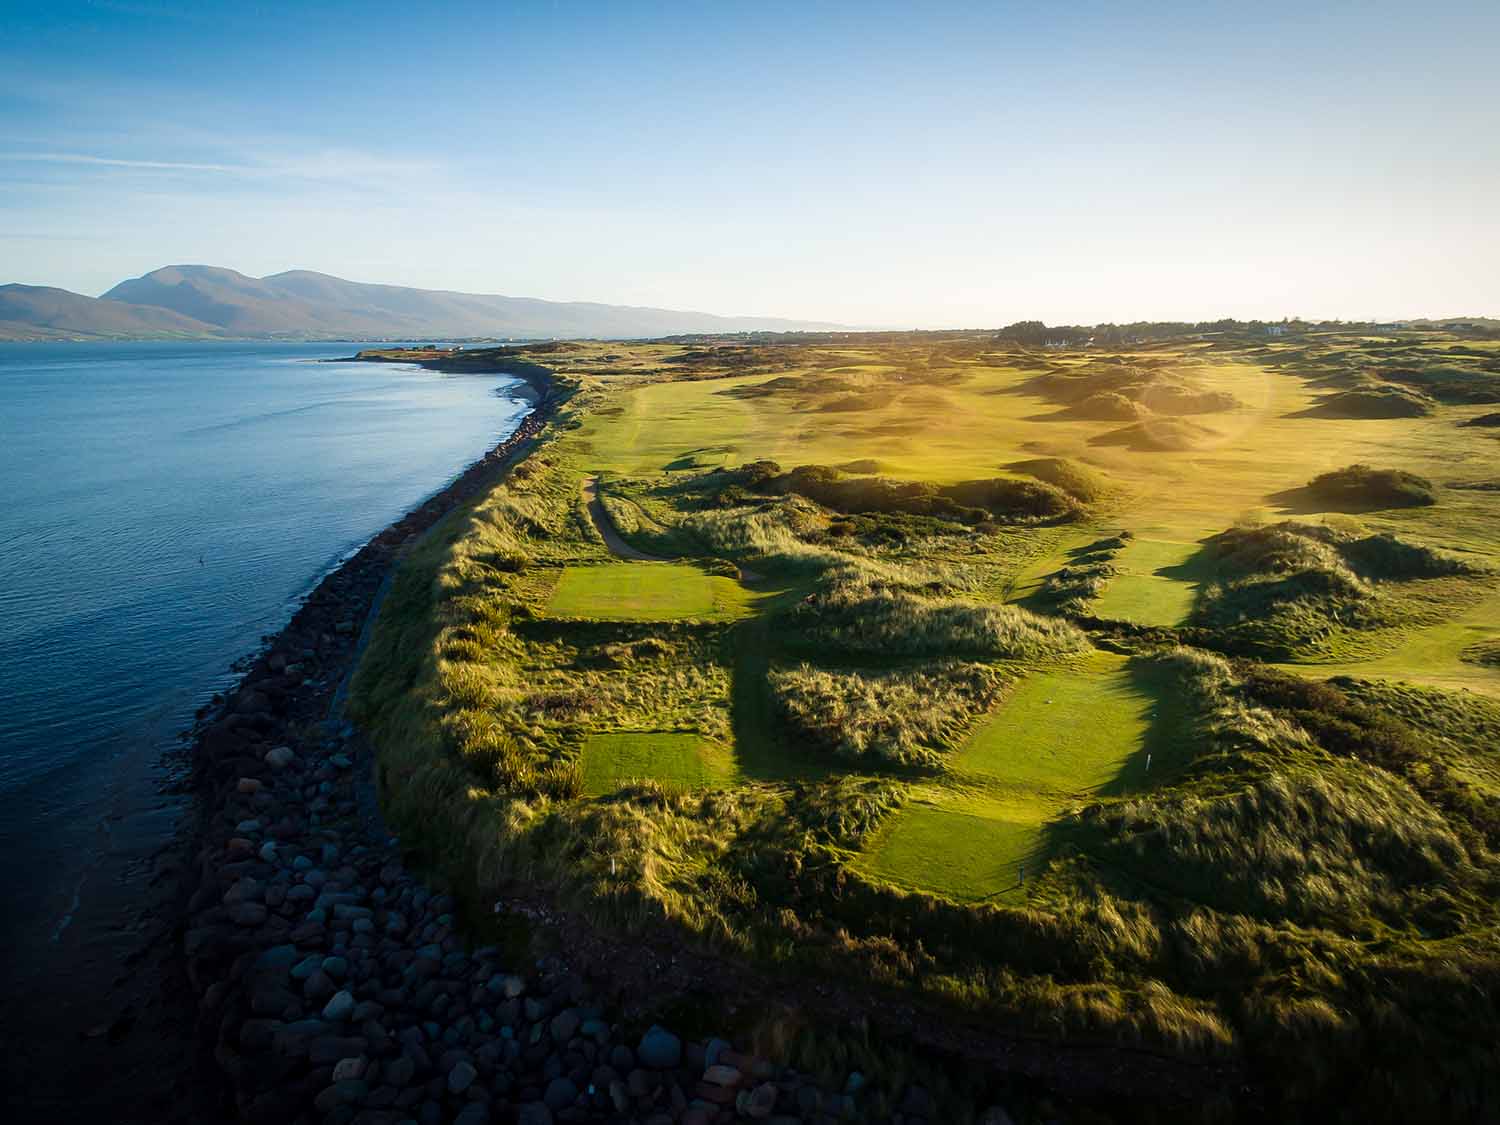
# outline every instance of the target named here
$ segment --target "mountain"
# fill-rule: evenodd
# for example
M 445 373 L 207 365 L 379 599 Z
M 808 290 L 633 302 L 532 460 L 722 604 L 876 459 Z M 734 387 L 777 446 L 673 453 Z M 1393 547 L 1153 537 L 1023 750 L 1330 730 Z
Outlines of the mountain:
M 97 337 L 106 338 L 202 338 L 224 335 L 218 327 L 161 307 L 120 302 L 107 302 L 56 288 L 10 284 L 0 286 L 0 340 L 37 340 Z
M 298 269 L 257 279 L 221 267 L 181 265 L 163 268 L 115 286 L 100 299 L 102 303 L 155 307 L 210 327 L 214 334 L 235 337 L 323 338 L 650 337 L 681 333 L 764 331 L 831 330 L 842 326 L 773 318 L 726 317 L 697 312 L 463 293 L 354 282 Z

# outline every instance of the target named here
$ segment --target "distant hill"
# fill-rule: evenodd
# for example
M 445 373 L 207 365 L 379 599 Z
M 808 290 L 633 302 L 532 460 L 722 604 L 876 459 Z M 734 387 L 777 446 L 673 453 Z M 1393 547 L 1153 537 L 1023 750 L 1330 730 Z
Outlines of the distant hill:
M 310 271 L 295 270 L 257 279 L 218 266 L 184 265 L 163 268 L 116 286 L 101 297 L 101 303 L 156 307 L 208 326 L 214 334 L 236 337 L 300 338 L 643 337 L 702 332 L 830 330 L 841 326 L 773 318 L 727 317 L 695 312 L 429 290 L 353 282 Z
M 37 340 L 83 338 L 204 338 L 224 335 L 218 327 L 161 307 L 95 299 L 57 288 L 10 284 L 0 286 L 0 340 Z

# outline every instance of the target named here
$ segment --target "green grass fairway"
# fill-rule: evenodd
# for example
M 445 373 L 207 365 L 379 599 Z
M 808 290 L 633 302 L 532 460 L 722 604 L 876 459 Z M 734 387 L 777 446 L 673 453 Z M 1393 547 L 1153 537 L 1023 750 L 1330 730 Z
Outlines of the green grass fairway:
M 636 562 L 632 561 L 567 567 L 562 574 L 548 604 L 548 612 L 556 617 L 608 620 L 634 620 L 723 619 L 741 616 L 752 599 L 733 579 L 708 574 L 698 567 L 684 564 Z
M 582 751 L 583 793 L 587 796 L 600 796 L 615 792 L 621 785 L 632 780 L 651 779 L 670 787 L 686 789 L 707 788 L 728 784 L 735 778 L 732 762 L 727 751 L 691 733 L 671 732 L 631 732 L 616 731 L 593 734 L 586 741 Z
M 868 872 L 897 884 L 965 900 L 997 896 L 1022 898 L 1018 869 L 1041 858 L 1045 825 L 1093 794 L 1136 790 L 1172 769 L 1179 707 L 1159 703 L 1157 684 L 1122 657 L 1097 652 L 1081 665 L 1029 676 L 975 734 L 954 763 L 954 788 L 934 787 L 924 800 L 902 811 L 876 841 L 863 863 Z M 1146 754 L 1153 756 L 1148 774 Z
M 1022 682 L 990 721 L 980 727 L 954 764 L 959 772 L 1012 788 L 1066 795 L 1087 793 L 1112 781 L 1129 755 L 1140 749 L 1155 701 L 1137 684 L 1123 658 L 1098 653 L 1085 666 L 1033 675 Z
M 1096 616 L 1147 625 L 1174 626 L 1183 624 L 1192 610 L 1197 594 L 1196 582 L 1202 579 L 1191 563 L 1200 550 L 1199 544 L 1137 539 L 1125 547 L 1114 560 L 1119 571 L 1107 584 L 1102 594 L 1091 606 Z

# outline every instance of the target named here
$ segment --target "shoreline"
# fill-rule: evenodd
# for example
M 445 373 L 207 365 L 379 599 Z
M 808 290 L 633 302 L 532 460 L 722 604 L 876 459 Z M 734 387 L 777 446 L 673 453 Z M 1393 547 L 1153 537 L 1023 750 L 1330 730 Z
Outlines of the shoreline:
M 674 1121 L 708 1125 L 721 1110 L 757 1118 L 809 1108 L 814 1119 L 831 1122 L 855 1112 L 855 1100 L 716 1039 L 691 1043 L 661 1027 L 605 1021 L 620 996 L 599 994 L 587 975 L 596 959 L 510 957 L 492 946 L 472 950 L 459 932 L 458 903 L 407 867 L 379 812 L 373 748 L 337 712 L 391 581 L 409 547 L 525 457 L 568 395 L 532 364 L 525 377 L 539 399 L 517 428 L 451 483 L 377 535 L 317 584 L 285 627 L 251 658 L 239 683 L 199 716 L 187 751 L 197 806 L 178 843 L 194 849 L 178 887 L 179 929 L 173 964 L 197 1010 L 193 1121 L 210 1120 L 202 1107 L 220 1100 L 223 1118 L 254 1122 L 460 1123 L 614 1120 L 626 1114 L 661 1125 Z M 515 902 L 513 912 L 542 921 L 550 911 Z M 930 1106 L 925 1090 L 913 1086 L 906 1097 L 912 1105 Z
M 323 573 L 300 601 L 288 623 L 242 660 L 243 671 L 236 683 L 199 712 L 194 726 L 184 734 L 185 781 L 192 805 L 176 838 L 161 849 L 181 855 L 183 873 L 170 900 L 154 904 L 152 919 L 171 934 L 148 944 L 165 992 L 186 993 L 178 1002 L 196 1022 L 193 1036 L 200 1056 L 190 1076 L 193 1121 L 219 1103 L 225 1114 L 244 1119 L 251 1107 L 245 1099 L 244 1076 L 228 1057 L 237 1037 L 223 1034 L 245 951 L 257 944 L 248 934 L 216 926 L 223 882 L 237 883 L 245 860 L 240 836 L 216 847 L 215 837 L 222 838 L 227 804 L 253 787 L 244 782 L 266 771 L 266 763 L 245 757 L 259 745 L 263 752 L 269 735 L 293 736 L 294 727 L 310 721 L 333 725 L 325 714 L 342 696 L 378 607 L 377 597 L 395 571 L 406 549 L 447 515 L 492 484 L 526 452 L 548 422 L 557 403 L 551 388 L 533 376 L 506 390 L 532 404 L 515 429 L 449 482 Z M 282 651 L 299 642 L 311 642 L 313 674 L 289 672 Z M 293 824 L 271 825 L 256 856 L 296 835 Z M 372 828 L 373 788 L 361 801 L 365 834 Z

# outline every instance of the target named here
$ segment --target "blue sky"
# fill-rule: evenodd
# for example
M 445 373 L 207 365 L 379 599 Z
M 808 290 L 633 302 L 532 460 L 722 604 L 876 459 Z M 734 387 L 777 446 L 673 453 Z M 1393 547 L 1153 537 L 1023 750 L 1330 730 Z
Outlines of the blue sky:
M 991 325 L 1021 318 L 1087 322 L 1155 317 L 1500 315 L 1500 3 L 986 3 L 774 2 L 306 3 L 0 1 L 0 278 L 94 293 L 165 263 L 209 262 L 260 275 L 294 267 L 424 287 L 826 319 L 869 325 Z

